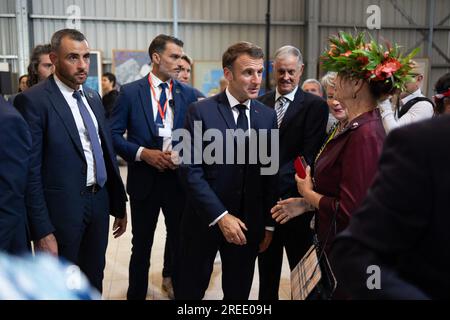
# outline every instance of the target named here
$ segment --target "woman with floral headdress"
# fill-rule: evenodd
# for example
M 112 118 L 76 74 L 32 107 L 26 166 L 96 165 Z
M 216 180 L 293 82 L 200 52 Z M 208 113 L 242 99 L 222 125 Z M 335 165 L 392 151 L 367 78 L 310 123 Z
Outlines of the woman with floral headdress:
M 353 212 L 362 202 L 374 178 L 385 135 L 377 103 L 380 97 L 403 87 L 404 83 L 409 80 L 410 60 L 415 52 L 406 57 L 402 57 L 397 46 L 383 46 L 373 41 L 365 43 L 365 34 L 361 33 L 355 37 L 343 32 L 330 39 L 330 49 L 321 56 L 324 70 L 337 72 L 335 83 L 335 97 L 346 110 L 348 117 L 346 126 L 329 141 L 318 157 L 315 165 L 314 180 L 310 175 L 309 167 L 305 179 L 296 176 L 298 191 L 304 198 L 289 199 L 279 202 L 272 210 L 273 217 L 279 221 L 287 222 L 292 217 L 301 214 L 311 206 L 317 209 L 315 228 L 321 246 L 328 252 L 335 235 L 346 228 Z

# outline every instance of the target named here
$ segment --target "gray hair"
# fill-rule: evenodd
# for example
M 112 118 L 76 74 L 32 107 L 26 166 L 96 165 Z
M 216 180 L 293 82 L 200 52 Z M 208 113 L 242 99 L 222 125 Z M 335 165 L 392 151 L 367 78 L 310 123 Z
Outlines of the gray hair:
M 298 58 L 298 64 L 299 66 L 303 65 L 303 59 L 301 51 L 297 48 L 293 46 L 289 45 L 287 45 L 278 49 L 275 53 L 274 61 L 282 57 L 287 55 L 291 55 Z
M 325 89 L 329 86 L 334 87 L 335 85 L 334 81 L 335 81 L 337 76 L 337 72 L 328 72 L 322 77 L 321 82 L 322 85 Z
M 302 85 L 302 89 L 304 89 L 304 86 L 309 83 L 312 83 L 318 85 L 320 91 L 323 92 L 323 88 L 321 84 L 318 80 L 314 79 L 308 79 L 304 81 Z

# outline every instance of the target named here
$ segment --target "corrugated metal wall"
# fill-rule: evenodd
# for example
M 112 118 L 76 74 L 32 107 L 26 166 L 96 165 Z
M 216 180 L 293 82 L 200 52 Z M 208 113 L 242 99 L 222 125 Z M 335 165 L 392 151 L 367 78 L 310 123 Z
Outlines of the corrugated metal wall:
M 72 4 L 80 6 L 83 18 L 87 20 L 82 20 L 82 31 L 86 34 L 92 48 L 101 49 L 106 60 L 111 59 L 112 49 L 125 49 L 146 50 L 151 40 L 159 33 L 172 33 L 173 1 L 164 0 L 93 0 L 62 1 L 52 0 L 32 0 L 32 7 L 35 44 L 49 41 L 52 33 L 56 30 L 65 26 L 65 21 L 55 17 L 48 19 L 52 16 L 66 16 L 66 8 Z M 265 47 L 265 16 L 267 8 L 266 1 L 256 0 L 179 0 L 178 5 L 179 29 L 179 36 L 185 43 L 185 49 L 194 59 L 205 60 L 220 60 L 223 52 L 228 45 L 239 40 L 247 40 Z M 274 6 L 272 16 L 274 23 L 271 45 L 273 49 L 286 43 L 290 43 L 297 46 L 303 46 L 300 27 L 294 27 L 288 23 L 298 23 L 304 20 L 304 1 L 292 0 L 277 0 Z M 101 21 L 89 20 L 90 16 Z M 48 16 L 45 20 L 42 16 Z M 130 21 L 135 19 L 139 22 Z
M 168 0 L 31 0 L 29 11 L 31 20 L 33 45 L 49 41 L 52 34 L 55 30 L 65 27 L 67 8 L 71 5 L 80 6 L 82 19 L 82 31 L 86 34 L 92 48 L 101 50 L 108 70 L 113 49 L 125 49 L 146 50 L 152 38 L 160 33 L 173 33 L 173 2 Z M 222 53 L 228 45 L 239 40 L 248 40 L 265 48 L 265 18 L 267 1 L 261 0 L 178 0 L 179 36 L 185 43 L 185 50 L 196 60 L 220 60 Z M 423 39 L 426 35 L 428 23 L 428 0 L 309 0 L 319 2 L 319 17 L 314 17 L 318 22 L 318 56 L 324 48 L 328 36 L 340 30 L 353 30 L 353 26 L 364 29 L 369 15 L 366 11 L 368 6 L 375 4 L 380 6 L 382 11 L 382 29 L 371 33 L 376 37 L 382 37 L 403 44 L 406 49 L 411 49 L 414 45 L 423 47 L 419 57 L 426 55 L 427 42 Z M 305 40 L 308 26 L 307 0 L 272 0 L 272 14 L 271 51 L 285 44 L 292 44 L 307 52 Z M 434 83 L 440 75 L 450 70 L 450 19 L 439 25 L 450 13 L 450 0 L 436 0 L 434 42 L 439 49 L 433 49 L 431 82 Z M 0 55 L 15 55 L 17 51 L 17 33 L 15 19 L 7 16 L 15 13 L 15 0 L 0 0 Z
M 0 3 L 0 55 L 17 55 L 17 31 L 15 15 L 15 0 L 1 0 Z

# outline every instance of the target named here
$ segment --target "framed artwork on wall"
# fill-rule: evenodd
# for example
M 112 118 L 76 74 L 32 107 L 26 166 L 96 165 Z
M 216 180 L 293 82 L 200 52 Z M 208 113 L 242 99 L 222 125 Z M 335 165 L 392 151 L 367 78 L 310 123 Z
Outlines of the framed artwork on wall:
M 92 50 L 91 52 L 90 50 L 90 65 L 88 77 L 85 84 L 88 87 L 96 91 L 102 96 L 102 88 L 101 84 L 102 72 L 102 56 L 101 51 L 96 50 Z
M 208 97 L 219 93 L 220 89 L 220 80 L 223 76 L 223 70 L 221 61 L 195 61 L 193 67 L 193 87 L 199 90 Z
M 117 80 L 117 84 L 120 86 L 140 79 L 150 72 L 150 59 L 147 51 L 131 50 L 113 50 L 112 67 L 112 71 L 115 75 Z

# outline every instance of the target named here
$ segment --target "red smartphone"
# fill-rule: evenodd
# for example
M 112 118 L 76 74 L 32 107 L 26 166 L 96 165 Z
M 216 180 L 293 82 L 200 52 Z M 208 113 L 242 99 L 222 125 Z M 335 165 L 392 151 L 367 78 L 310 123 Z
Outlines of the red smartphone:
M 296 171 L 296 174 L 302 179 L 304 179 L 306 176 L 306 167 L 308 166 L 305 160 L 302 156 L 300 156 L 296 158 L 294 162 L 294 166 Z

